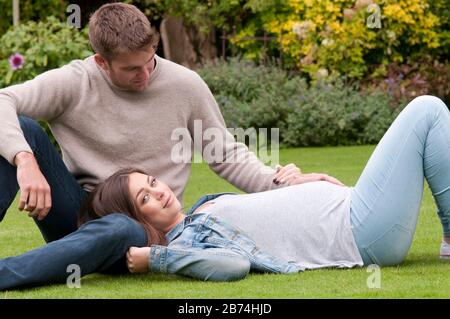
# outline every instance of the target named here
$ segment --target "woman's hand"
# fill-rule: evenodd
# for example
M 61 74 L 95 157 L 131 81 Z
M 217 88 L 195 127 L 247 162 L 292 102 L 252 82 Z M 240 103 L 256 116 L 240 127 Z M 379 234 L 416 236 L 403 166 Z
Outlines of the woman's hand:
M 132 273 L 143 273 L 148 272 L 149 266 L 150 247 L 144 247 L 140 248 L 136 247 L 130 247 L 126 255 L 127 263 L 128 270 Z

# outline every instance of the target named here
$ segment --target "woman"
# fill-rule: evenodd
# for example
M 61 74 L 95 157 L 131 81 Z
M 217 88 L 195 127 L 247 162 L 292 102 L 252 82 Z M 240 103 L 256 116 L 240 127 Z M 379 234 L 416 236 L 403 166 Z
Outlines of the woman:
M 267 272 L 284 273 L 324 267 L 351 267 L 376 263 L 382 266 L 400 264 L 405 257 L 411 244 L 417 221 L 425 176 L 437 204 L 439 217 L 443 228 L 443 239 L 440 253 L 442 258 L 450 257 L 450 114 L 443 101 L 431 96 L 422 96 L 412 101 L 399 115 L 377 146 L 355 187 L 345 187 L 335 179 L 320 174 L 302 175 L 290 179 L 287 187 L 271 191 L 245 195 L 221 194 L 203 196 L 184 216 L 181 206 L 169 188 L 162 181 L 137 170 L 119 172 L 100 184 L 87 203 L 86 214 L 81 216 L 82 226 L 72 234 L 21 255 L 0 260 L 0 290 L 14 287 L 65 281 L 70 274 L 67 270 L 70 264 L 78 264 L 82 275 L 108 269 L 120 259 L 127 250 L 127 264 L 132 273 L 145 271 L 173 273 L 208 280 L 233 280 L 242 278 L 251 270 Z M 114 230 L 114 238 L 108 223 L 112 220 L 121 222 L 124 227 Z M 82 244 L 79 239 L 81 232 L 86 239 Z M 110 240 L 117 237 L 117 231 L 123 240 Z
M 142 171 L 132 168 L 122 170 L 114 174 L 96 188 L 86 210 L 88 216 L 82 219 L 87 220 L 103 217 L 113 212 L 121 212 L 139 221 L 147 231 L 150 247 L 142 248 L 132 247 L 128 254 L 128 268 L 133 272 L 151 271 L 184 275 L 200 279 L 220 281 L 244 278 L 250 269 L 265 272 L 286 273 L 321 267 L 351 267 L 362 264 L 350 230 L 348 188 L 324 181 L 312 182 L 259 193 L 241 195 L 226 193 L 204 196 L 185 215 L 179 202 L 172 191 L 165 183 Z
M 425 175 L 437 204 L 444 232 L 441 250 L 441 258 L 450 258 L 450 115 L 446 105 L 436 98 L 425 95 L 412 101 L 399 116 L 385 135 L 372 156 L 355 188 L 344 186 L 335 180 L 306 183 L 294 179 L 289 183 L 297 185 L 259 193 L 239 195 L 229 193 L 203 196 L 185 215 L 180 204 L 168 186 L 154 177 L 136 169 L 126 169 L 116 173 L 99 186 L 93 194 L 85 220 L 101 217 L 114 212 L 122 212 L 142 223 L 147 231 L 150 247 L 132 247 L 127 254 L 128 269 L 132 272 L 148 271 L 178 274 L 206 280 L 231 280 L 243 278 L 251 270 L 267 272 L 286 273 L 325 267 L 349 267 L 373 264 L 384 266 L 399 264 L 405 257 L 411 244 L 420 206 Z

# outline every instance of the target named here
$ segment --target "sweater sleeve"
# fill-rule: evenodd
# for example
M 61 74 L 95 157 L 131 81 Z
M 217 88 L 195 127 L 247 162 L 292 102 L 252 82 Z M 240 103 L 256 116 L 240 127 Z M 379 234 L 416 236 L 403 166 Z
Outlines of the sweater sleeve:
M 217 103 L 212 93 L 204 81 L 197 74 L 198 80 L 195 89 L 197 93 L 196 100 L 192 106 L 193 110 L 189 123 L 189 129 L 191 134 L 194 138 L 195 147 L 197 151 L 201 151 L 203 158 L 214 172 L 238 188 L 248 193 L 258 192 L 283 187 L 283 185 L 276 185 L 273 181 L 275 173 L 274 169 L 263 164 L 251 150 L 243 143 L 236 141 L 234 137 L 227 129 L 224 120 Z M 201 138 L 197 138 L 200 134 Z
M 21 84 L 11 86 L 0 90 L 0 155 L 13 164 L 14 158 L 17 152 L 25 151 L 33 153 L 24 136 L 19 123 L 18 115 L 22 115 L 37 119 L 50 121 L 61 115 L 71 102 L 75 95 L 76 85 L 80 80 L 80 71 L 70 65 L 45 72 L 32 79 Z

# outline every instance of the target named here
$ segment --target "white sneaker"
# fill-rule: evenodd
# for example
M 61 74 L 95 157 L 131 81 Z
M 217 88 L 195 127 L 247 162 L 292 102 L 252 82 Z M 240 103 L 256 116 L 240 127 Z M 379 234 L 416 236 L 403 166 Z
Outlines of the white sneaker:
M 440 258 L 443 259 L 450 259 L 450 244 L 449 244 L 444 241 L 441 243 L 440 254 Z

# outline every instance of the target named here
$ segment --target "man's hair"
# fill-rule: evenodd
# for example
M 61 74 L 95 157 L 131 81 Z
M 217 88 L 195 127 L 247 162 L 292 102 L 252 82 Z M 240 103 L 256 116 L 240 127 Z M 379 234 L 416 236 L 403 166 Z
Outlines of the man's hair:
M 102 56 L 109 62 L 119 54 L 124 53 L 128 53 L 151 46 L 156 49 L 159 41 L 159 35 L 157 31 L 151 27 L 149 20 L 138 8 L 132 5 L 121 3 L 110 3 L 102 6 L 94 12 L 89 21 L 89 37 L 91 45 L 94 51 Z

